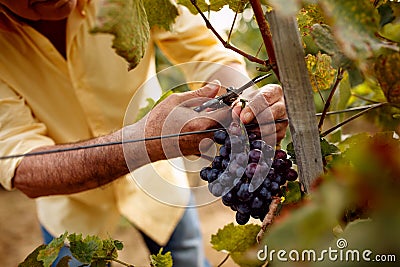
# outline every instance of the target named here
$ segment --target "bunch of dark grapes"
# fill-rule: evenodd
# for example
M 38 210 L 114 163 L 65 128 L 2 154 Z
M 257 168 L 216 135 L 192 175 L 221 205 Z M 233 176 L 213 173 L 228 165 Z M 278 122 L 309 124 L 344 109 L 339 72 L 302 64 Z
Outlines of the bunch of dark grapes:
M 282 150 L 276 150 L 261 139 L 258 133 L 245 130 L 239 123 L 232 122 L 227 130 L 219 130 L 214 133 L 214 142 L 219 145 L 219 153 L 213 160 L 211 166 L 205 167 L 200 171 L 200 177 L 204 180 L 208 182 L 208 189 L 216 197 L 222 197 L 222 201 L 224 205 L 229 207 L 236 212 L 236 222 L 242 225 L 247 223 L 251 217 L 262 221 L 268 212 L 271 201 L 273 196 L 281 196 L 281 191 L 280 186 L 284 185 L 287 181 L 292 181 L 296 180 L 298 176 L 296 171 L 292 167 L 292 162 L 287 156 L 286 152 Z

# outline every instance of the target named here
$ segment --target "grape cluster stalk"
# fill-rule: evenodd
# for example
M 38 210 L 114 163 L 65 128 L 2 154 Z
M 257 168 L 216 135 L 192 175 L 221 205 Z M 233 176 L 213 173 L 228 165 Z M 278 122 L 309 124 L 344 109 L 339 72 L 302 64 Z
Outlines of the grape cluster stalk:
M 247 130 L 237 122 L 232 122 L 229 126 L 227 130 L 219 130 L 214 133 L 214 142 L 219 146 L 219 152 L 214 158 L 210 166 L 204 167 L 200 172 L 200 178 L 208 182 L 208 188 L 212 195 L 218 197 L 222 197 L 222 203 L 236 212 L 236 222 L 241 225 L 247 224 L 251 216 L 262 221 L 268 212 L 273 197 L 282 195 L 281 186 L 287 182 L 296 180 L 298 176 L 297 172 L 292 167 L 292 163 L 285 151 L 280 149 L 274 150 L 274 148 L 261 139 L 259 132 Z

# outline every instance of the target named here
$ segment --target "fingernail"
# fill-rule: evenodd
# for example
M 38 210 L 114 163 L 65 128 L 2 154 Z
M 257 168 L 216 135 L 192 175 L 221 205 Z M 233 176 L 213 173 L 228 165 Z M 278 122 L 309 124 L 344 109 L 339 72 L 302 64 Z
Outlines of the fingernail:
M 247 112 L 243 115 L 244 123 L 247 123 L 251 121 L 252 120 L 252 116 L 251 112 Z
M 208 83 L 208 87 L 212 89 L 216 89 L 219 88 L 220 84 L 221 83 L 217 80 L 213 80 L 212 82 Z

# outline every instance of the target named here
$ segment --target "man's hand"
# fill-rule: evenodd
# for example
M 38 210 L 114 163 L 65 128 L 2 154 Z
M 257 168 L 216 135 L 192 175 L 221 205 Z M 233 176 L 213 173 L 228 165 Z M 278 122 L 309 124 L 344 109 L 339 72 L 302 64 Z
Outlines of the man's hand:
M 218 127 L 220 125 L 226 125 L 226 121 L 231 119 L 231 112 L 228 107 L 212 111 L 204 111 L 200 113 L 193 110 L 193 108 L 216 96 L 220 88 L 220 83 L 214 80 L 198 90 L 171 95 L 155 107 L 147 116 L 142 119 L 140 123 L 144 123 L 145 137 L 160 136 L 195 131 L 200 131 Z M 201 141 L 205 138 L 211 138 L 213 133 L 198 134 L 158 140 L 147 142 L 147 149 L 151 161 L 188 155 L 199 154 Z
M 245 124 L 254 123 L 260 124 L 260 129 L 259 129 L 264 140 L 270 144 L 274 144 L 284 138 L 288 124 L 287 122 L 282 122 L 274 124 L 268 124 L 277 119 L 286 119 L 287 117 L 285 105 L 282 88 L 278 85 L 274 84 L 268 84 L 259 89 L 253 89 L 251 88 L 244 91 L 240 98 L 247 101 L 246 105 L 242 110 L 242 103 L 238 102 L 234 104 L 233 111 L 233 116 L 239 116 L 241 121 Z

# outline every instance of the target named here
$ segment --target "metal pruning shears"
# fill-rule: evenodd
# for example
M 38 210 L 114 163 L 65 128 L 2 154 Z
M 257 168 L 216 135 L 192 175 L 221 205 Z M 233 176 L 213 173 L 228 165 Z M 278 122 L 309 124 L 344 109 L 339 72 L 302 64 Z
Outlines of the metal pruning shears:
M 258 76 L 254 78 L 253 79 L 242 86 L 238 88 L 230 87 L 227 88 L 227 93 L 224 94 L 214 98 L 205 102 L 201 105 L 194 108 L 194 111 L 200 112 L 208 108 L 212 108 L 217 109 L 226 106 L 230 106 L 239 96 L 244 90 L 263 80 L 268 77 L 272 75 L 269 73 L 264 75 Z

